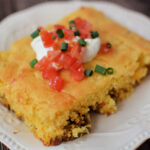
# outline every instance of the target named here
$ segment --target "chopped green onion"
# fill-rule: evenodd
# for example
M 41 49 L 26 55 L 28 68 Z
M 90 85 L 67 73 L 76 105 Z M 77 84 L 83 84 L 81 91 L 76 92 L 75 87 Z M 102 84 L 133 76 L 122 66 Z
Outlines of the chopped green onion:
M 51 37 L 52 39 L 56 39 L 56 38 L 53 34 Z
M 74 20 L 70 20 L 69 23 L 70 24 L 75 24 L 75 21 Z
M 64 37 L 64 33 L 63 33 L 62 29 L 58 29 L 56 32 L 59 38 L 63 38 Z
M 106 43 L 106 48 L 110 49 L 112 47 L 111 43 Z
M 114 71 L 113 68 L 108 68 L 106 69 L 108 74 L 111 75 L 115 72 Z
M 35 57 L 30 63 L 31 68 L 34 68 L 35 65 L 38 61 Z
M 82 46 L 86 46 L 86 41 L 82 38 L 78 40 L 79 44 Z
M 72 21 L 69 21 L 69 26 L 71 30 L 73 27 L 76 27 L 76 24 L 74 20 L 70 20 Z
M 34 39 L 35 38 L 38 36 L 39 36 L 40 30 L 38 29 L 36 30 L 33 32 L 32 32 L 30 36 Z
M 68 48 L 68 43 L 62 43 L 61 46 L 61 51 L 66 52 Z
M 100 34 L 96 31 L 92 31 L 94 32 L 91 32 L 91 36 L 93 39 L 98 37 L 99 35 Z
M 96 65 L 95 70 L 95 72 L 99 73 L 103 75 L 105 75 L 107 70 L 105 70 L 107 69 L 99 65 Z
M 74 36 L 80 36 L 80 34 L 79 30 L 75 30 L 74 32 Z
M 89 69 L 85 69 L 84 74 L 87 76 L 91 76 L 93 74 L 93 70 Z

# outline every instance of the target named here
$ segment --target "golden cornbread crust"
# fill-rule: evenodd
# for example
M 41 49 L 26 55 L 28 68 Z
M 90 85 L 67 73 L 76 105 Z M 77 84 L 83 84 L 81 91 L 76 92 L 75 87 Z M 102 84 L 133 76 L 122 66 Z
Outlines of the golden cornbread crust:
M 66 81 L 65 86 L 61 93 L 49 88 L 48 81 L 43 79 L 41 73 L 29 67 L 29 62 L 36 56 L 30 45 L 32 40 L 31 37 L 25 37 L 16 42 L 11 45 L 10 51 L 0 51 L 0 100 L 2 104 L 8 107 L 15 112 L 18 117 L 23 119 L 25 123 L 38 139 L 39 138 L 46 145 L 57 145 L 64 141 L 71 140 L 89 132 L 91 127 L 90 120 L 90 111 L 96 111 L 108 115 L 113 114 L 117 109 L 117 102 L 122 100 L 129 96 L 136 84 L 140 83 L 141 79 L 147 75 L 150 64 L 150 42 L 146 40 L 109 19 L 103 13 L 98 11 L 93 8 L 82 8 L 64 18 L 57 23 L 67 26 L 69 21 L 77 17 L 81 17 L 91 23 L 95 30 L 99 32 L 102 42 L 110 41 L 113 46 L 113 51 L 107 55 L 99 54 L 91 61 L 84 64 L 85 68 L 89 68 L 94 69 L 97 64 L 106 67 L 110 67 L 114 68 L 114 74 L 105 76 L 95 73 L 90 77 L 85 79 L 81 82 L 77 82 L 72 79 L 68 71 L 64 70 L 61 74 Z M 53 27 L 48 25 L 47 29 L 51 29 Z

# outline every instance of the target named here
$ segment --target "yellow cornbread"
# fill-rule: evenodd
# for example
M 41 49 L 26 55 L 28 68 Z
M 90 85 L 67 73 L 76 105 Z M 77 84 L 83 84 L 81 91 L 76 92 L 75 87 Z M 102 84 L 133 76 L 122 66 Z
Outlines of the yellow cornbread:
M 115 112 L 117 109 L 116 103 L 125 98 L 133 91 L 133 88 L 136 83 L 140 83 L 141 79 L 147 75 L 148 71 L 148 67 L 150 64 L 150 42 L 114 22 L 106 17 L 100 12 L 92 8 L 82 8 L 64 18 L 57 23 L 67 26 L 69 21 L 77 17 L 81 17 L 89 22 L 93 25 L 93 29 L 99 32 L 102 42 L 110 41 L 113 46 L 113 51 L 108 54 L 99 54 L 91 61 L 84 64 L 85 68 L 89 68 L 94 69 L 97 64 L 107 68 L 108 67 L 114 68 L 114 74 L 105 76 L 95 73 L 91 76 L 79 82 L 74 81 L 71 77 L 69 72 L 65 70 L 60 74 L 65 81 L 65 86 L 61 93 L 49 88 L 48 81 L 43 79 L 41 73 L 29 66 L 29 62 L 36 57 L 35 53 L 31 47 L 30 44 L 32 40 L 31 37 L 25 37 L 11 45 L 10 51 L 0 51 L 0 99 L 3 104 L 10 107 L 10 109 L 14 111 L 19 118 L 22 118 L 36 137 L 43 141 L 44 145 L 56 145 L 64 141 L 71 140 L 89 132 L 90 126 L 90 117 L 89 112 L 94 110 L 103 114 L 109 115 Z M 48 25 L 47 29 L 51 29 L 53 27 Z

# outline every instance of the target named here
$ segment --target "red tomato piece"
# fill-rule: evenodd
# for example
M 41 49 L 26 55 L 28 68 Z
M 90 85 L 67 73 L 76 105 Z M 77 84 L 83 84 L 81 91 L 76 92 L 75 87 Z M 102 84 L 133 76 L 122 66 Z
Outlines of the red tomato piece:
M 53 31 L 49 33 L 53 34 L 51 35 L 57 38 L 57 34 L 56 31 Z M 54 38 L 54 40 L 55 40 L 55 39 Z
M 77 70 L 82 67 L 82 62 L 78 60 L 76 61 L 71 65 L 70 70 L 73 71 Z
M 49 80 L 49 86 L 54 89 L 58 91 L 59 92 L 63 89 L 64 85 L 64 81 L 60 76 L 56 76 L 52 78 Z
M 72 30 L 68 29 L 65 29 L 63 30 L 64 34 L 64 38 L 67 40 L 72 40 L 74 37 L 74 32 Z
M 74 34 L 72 30 L 66 28 L 62 25 L 56 25 L 54 26 L 55 30 L 62 29 L 64 34 L 64 38 L 67 40 L 72 40 L 70 39 L 74 38 Z M 55 32 L 56 34 L 56 31 Z
M 49 80 L 59 75 L 58 72 L 58 70 L 57 72 L 55 68 L 54 70 L 54 68 L 50 66 L 51 67 L 47 67 L 42 73 L 43 78 L 47 80 Z
M 57 24 L 55 25 L 54 26 L 54 27 L 56 30 L 61 29 L 63 30 L 65 27 L 62 25 Z
M 40 34 L 42 41 L 44 45 L 44 47 L 47 47 L 45 48 L 52 46 L 54 42 L 54 38 L 53 40 L 51 36 L 52 36 L 52 33 L 48 33 L 50 32 L 43 30 L 45 31 L 41 31 Z
M 79 60 L 82 60 L 82 56 L 81 45 L 80 47 L 79 43 L 75 42 L 71 42 L 69 46 L 69 50 L 67 51 L 69 51 L 71 56 Z
M 62 39 L 56 39 L 53 44 L 53 45 L 54 50 L 60 50 L 61 46 L 61 44 L 65 41 Z
M 72 64 L 76 61 L 76 59 L 71 57 L 70 55 L 66 54 L 64 54 L 62 53 L 59 59 L 58 63 L 64 67 L 64 69 L 69 69 Z
M 101 45 L 100 53 L 104 54 L 108 54 L 108 53 L 112 52 L 113 49 L 110 43 L 108 42 L 104 43 Z
M 44 71 L 48 66 L 50 62 L 48 59 L 48 57 L 44 56 L 46 57 L 44 57 L 36 64 L 34 65 L 36 66 L 34 66 L 36 70 L 40 71 Z
M 84 72 L 84 68 L 82 66 L 76 70 L 71 71 L 71 76 L 72 76 L 74 80 L 79 81 L 83 80 L 85 77 Z
M 63 66 L 56 62 L 52 62 L 51 66 L 52 64 L 52 68 L 53 66 L 57 71 L 58 69 L 58 71 L 63 69 Z
M 82 19 L 78 17 L 79 18 L 77 18 L 74 20 L 76 24 L 76 29 L 79 30 L 80 34 L 81 37 L 84 38 L 89 38 L 90 37 L 90 33 L 92 30 L 92 24 L 83 19 Z
M 44 28 L 40 26 L 38 28 L 41 32 L 42 30 L 43 32 Z
M 52 51 L 48 51 L 47 54 L 49 61 L 53 62 L 51 61 L 57 61 L 61 54 L 61 52 L 56 50 Z

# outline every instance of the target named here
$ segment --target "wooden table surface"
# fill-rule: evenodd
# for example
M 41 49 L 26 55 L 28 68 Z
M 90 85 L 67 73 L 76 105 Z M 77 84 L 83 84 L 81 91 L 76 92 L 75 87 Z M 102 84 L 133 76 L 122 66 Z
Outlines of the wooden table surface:
M 12 13 L 23 9 L 31 6 L 49 0 L 0 0 L 0 20 L 1 20 L 8 15 Z M 138 11 L 147 15 L 148 16 L 150 16 L 150 0 L 106 0 L 104 1 L 109 1 L 114 2 L 128 8 Z M 137 150 L 150 150 L 150 139 L 140 146 Z M 0 146 L 0 150 L 8 150 L 7 146 L 6 148 L 1 142 Z M 70 0 L 65 0 L 68 1 Z M 93 0 L 88 0 L 91 1 Z

